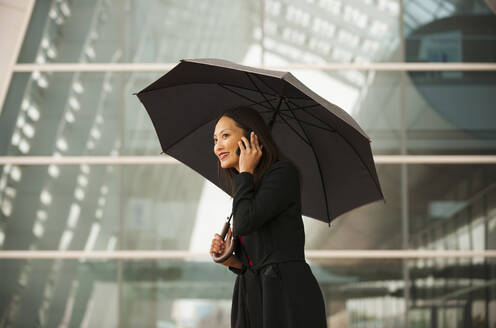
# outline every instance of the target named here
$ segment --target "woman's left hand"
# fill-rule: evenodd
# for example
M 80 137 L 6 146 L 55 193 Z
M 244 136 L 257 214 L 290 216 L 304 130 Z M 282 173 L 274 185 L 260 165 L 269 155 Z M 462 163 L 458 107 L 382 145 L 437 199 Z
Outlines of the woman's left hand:
M 240 172 L 249 172 L 253 174 L 255 169 L 259 162 L 262 155 L 262 151 L 263 145 L 259 145 L 257 137 L 254 132 L 251 132 L 250 137 L 250 143 L 246 137 L 242 136 L 242 140 L 238 141 L 241 152 L 239 160 L 239 166 Z

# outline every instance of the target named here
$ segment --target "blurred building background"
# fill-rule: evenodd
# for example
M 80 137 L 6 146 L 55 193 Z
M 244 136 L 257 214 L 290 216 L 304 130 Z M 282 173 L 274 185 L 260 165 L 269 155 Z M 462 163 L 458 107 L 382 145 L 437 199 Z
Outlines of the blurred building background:
M 0 309 L 0 327 L 229 327 L 231 300 L 235 274 L 208 259 L 98 259 L 49 257 L 44 259 L 1 257 L 7 251 L 54 251 L 173 250 L 208 253 L 211 240 L 230 212 L 231 198 L 189 168 L 176 162 L 161 164 L 66 165 L 17 163 L 18 158 L 37 156 L 156 156 L 161 150 L 155 131 L 141 103 L 132 95 L 166 72 L 159 64 L 176 65 L 181 58 L 217 57 L 248 65 L 284 66 L 320 95 L 349 112 L 371 137 L 374 156 L 391 155 L 394 161 L 375 161 L 386 203 L 376 202 L 346 213 L 328 225 L 304 216 L 307 250 L 394 250 L 485 251 L 480 256 L 425 258 L 328 258 L 308 260 L 325 296 L 329 327 L 496 327 L 496 266 L 490 252 L 496 248 L 496 162 L 466 161 L 469 155 L 494 155 L 496 150 L 496 6 L 492 0 L 125 0 L 0 0 L 1 51 L 0 57 Z M 409 70 L 409 63 L 459 63 L 460 69 Z M 410 164 L 406 155 L 434 155 L 434 160 Z M 444 155 L 459 155 L 457 163 L 445 164 Z M 481 71 L 474 63 L 488 64 Z

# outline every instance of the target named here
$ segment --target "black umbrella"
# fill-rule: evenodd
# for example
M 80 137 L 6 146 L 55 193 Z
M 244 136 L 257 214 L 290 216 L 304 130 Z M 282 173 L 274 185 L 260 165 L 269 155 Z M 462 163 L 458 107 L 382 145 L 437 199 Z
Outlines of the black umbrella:
M 158 136 L 163 152 L 185 164 L 229 194 L 229 186 L 219 183 L 217 173 L 217 158 L 214 153 L 212 137 L 218 115 L 236 106 L 245 105 L 257 109 L 271 130 L 272 136 L 282 153 L 295 164 L 301 173 L 301 198 L 303 215 L 329 223 L 339 215 L 365 204 L 384 199 L 376 172 L 370 145 L 370 139 L 350 115 L 337 106 L 327 101 L 312 91 L 288 72 L 262 69 L 241 65 L 222 59 L 183 59 L 170 71 L 138 93 L 138 97 L 148 112 Z

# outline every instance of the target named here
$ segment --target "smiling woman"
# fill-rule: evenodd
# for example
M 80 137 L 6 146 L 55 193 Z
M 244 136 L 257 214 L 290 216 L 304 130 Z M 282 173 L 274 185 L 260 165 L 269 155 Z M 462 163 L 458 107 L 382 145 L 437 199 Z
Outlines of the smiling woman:
M 225 149 L 231 149 L 234 145 L 237 136 L 239 132 L 232 129 L 241 130 L 241 129 L 234 126 L 234 121 L 228 117 L 222 117 L 219 121 L 217 125 L 221 127 L 227 126 L 231 126 L 231 128 L 227 128 L 222 130 L 218 133 L 221 140 L 218 141 L 214 133 L 214 143 L 218 149 L 224 150 Z M 226 151 L 219 151 L 221 152 L 216 151 L 217 155 L 221 161 L 221 165 L 225 168 L 226 163 L 225 159 L 229 156 L 230 152 Z M 236 168 L 239 173 L 239 163 L 236 163 Z M 231 160 L 235 159 L 232 155 L 229 159 Z
M 317 281 L 304 257 L 305 234 L 301 212 L 300 180 L 297 167 L 282 155 L 272 138 L 270 131 L 263 119 L 257 111 L 248 107 L 237 107 L 218 118 L 213 135 L 215 153 L 219 160 L 219 172 L 231 178 L 233 201 L 233 228 L 232 235 L 238 242 L 234 244 L 234 254 L 221 264 L 237 275 L 233 291 L 231 314 L 231 327 L 327 327 L 324 298 Z M 220 235 L 215 234 L 210 251 L 211 255 L 222 254 L 228 247 Z M 231 234 L 227 233 L 227 241 L 231 241 Z M 245 137 L 250 129 L 255 132 Z M 240 156 L 236 151 L 239 146 Z
M 256 110 L 245 106 L 239 106 L 227 111 L 223 113 L 217 118 L 213 138 L 214 152 L 218 159 L 218 179 L 227 178 L 232 186 L 232 180 L 234 176 L 243 171 L 248 171 L 254 174 L 255 184 L 259 181 L 264 172 L 274 163 L 279 160 L 287 158 L 280 151 L 272 138 L 271 133 L 264 120 Z M 245 138 L 249 129 L 253 131 L 253 135 L 249 135 L 250 139 Z M 239 155 L 235 152 L 239 148 L 241 151 Z M 234 191 L 231 187 L 231 196 Z

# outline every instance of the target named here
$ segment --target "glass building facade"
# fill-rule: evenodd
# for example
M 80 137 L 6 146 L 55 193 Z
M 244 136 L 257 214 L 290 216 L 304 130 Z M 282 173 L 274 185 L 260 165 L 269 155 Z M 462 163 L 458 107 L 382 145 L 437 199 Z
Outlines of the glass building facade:
M 191 169 L 173 161 L 162 164 L 36 164 L 9 162 L 8 158 L 84 156 L 158 156 L 162 150 L 148 115 L 134 94 L 167 71 L 159 65 L 176 64 L 180 59 L 214 57 L 252 66 L 285 67 L 315 92 L 346 110 L 370 136 L 373 155 L 398 161 L 375 161 L 386 202 L 377 202 L 355 209 L 327 224 L 305 217 L 306 250 L 431 251 L 479 251 L 478 256 L 424 257 L 361 257 L 340 258 L 332 255 L 308 260 L 324 294 L 329 327 L 496 327 L 496 267 L 493 252 L 496 248 L 496 163 L 463 161 L 470 155 L 496 155 L 496 7 L 488 0 L 202 0 L 37 0 L 33 8 L 0 114 L 0 197 L 0 327 L 228 327 L 235 274 L 207 257 L 197 259 L 187 254 L 209 251 L 213 234 L 219 232 L 231 209 L 231 198 Z M 166 259 L 126 258 L 64 258 L 57 255 L 65 251 L 109 251 L 180 251 L 186 256 Z M 458 155 L 459 162 L 407 162 L 407 155 L 430 155 L 440 159 L 447 155 Z M 1 257 L 9 251 L 56 251 L 45 258 Z M 409 64 L 456 63 L 460 69 L 409 69 Z M 474 63 L 486 64 L 487 70 L 473 68 Z

